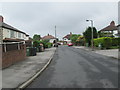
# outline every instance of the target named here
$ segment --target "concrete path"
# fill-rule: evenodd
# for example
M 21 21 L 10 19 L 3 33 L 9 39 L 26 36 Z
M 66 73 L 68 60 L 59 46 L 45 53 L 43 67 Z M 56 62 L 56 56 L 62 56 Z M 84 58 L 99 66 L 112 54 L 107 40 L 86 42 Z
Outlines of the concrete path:
M 27 59 L 21 62 L 19 62 L 9 67 L 10 68 L 3 69 L 2 74 L 2 87 L 5 88 L 15 88 L 17 87 L 27 80 L 31 77 L 36 73 L 37 73 L 38 70 L 42 69 L 42 68 L 53 55 L 56 49 L 57 48 L 49 48 L 51 49 L 46 49 L 45 52 L 43 52 L 37 53 L 37 56 L 32 56 L 25 58 Z
M 119 54 L 118 53 L 118 49 L 111 49 L 107 50 L 94 50 L 93 52 L 97 53 L 98 54 L 104 55 L 110 57 L 117 58 L 118 59 Z M 87 50 L 91 50 L 92 49 L 82 46 L 72 46 L 75 48 L 83 49 Z
M 113 49 L 109 50 L 96 50 L 95 53 L 101 54 L 107 56 L 115 58 L 118 58 L 118 49 Z

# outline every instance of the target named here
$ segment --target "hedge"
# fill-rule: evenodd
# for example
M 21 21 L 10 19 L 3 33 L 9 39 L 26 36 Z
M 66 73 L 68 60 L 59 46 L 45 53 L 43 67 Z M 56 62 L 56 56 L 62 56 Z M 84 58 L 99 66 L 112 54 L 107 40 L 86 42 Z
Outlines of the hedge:
M 50 48 L 54 45 L 53 44 L 48 42 L 49 43 L 45 43 L 45 48 Z
M 109 49 L 111 46 L 119 46 L 120 42 L 120 38 L 108 37 L 103 37 L 95 39 L 94 40 L 94 45 L 95 47 L 99 47 L 100 44 L 102 47 L 103 48 Z
M 33 46 L 35 47 L 39 47 L 40 45 L 40 43 L 42 43 L 44 48 L 51 48 L 52 47 L 52 43 L 48 43 L 50 42 L 44 40 L 42 41 L 37 41 L 37 40 L 33 42 Z

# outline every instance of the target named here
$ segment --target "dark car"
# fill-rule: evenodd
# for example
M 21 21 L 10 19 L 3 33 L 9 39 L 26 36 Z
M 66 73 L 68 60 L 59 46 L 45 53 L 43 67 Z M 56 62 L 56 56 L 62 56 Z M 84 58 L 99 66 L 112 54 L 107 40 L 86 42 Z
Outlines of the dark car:
M 58 47 L 58 46 L 57 42 L 55 45 L 54 43 L 54 47 Z

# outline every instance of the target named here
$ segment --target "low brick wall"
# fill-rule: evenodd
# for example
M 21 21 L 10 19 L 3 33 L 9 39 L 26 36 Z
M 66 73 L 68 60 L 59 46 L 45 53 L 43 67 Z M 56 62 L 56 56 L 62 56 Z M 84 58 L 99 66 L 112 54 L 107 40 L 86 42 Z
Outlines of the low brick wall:
M 23 47 L 19 50 L 15 50 L 4 52 L 2 54 L 2 68 L 4 68 L 8 67 L 13 64 L 20 61 L 24 60 L 26 56 L 26 46 L 24 45 L 21 46 Z

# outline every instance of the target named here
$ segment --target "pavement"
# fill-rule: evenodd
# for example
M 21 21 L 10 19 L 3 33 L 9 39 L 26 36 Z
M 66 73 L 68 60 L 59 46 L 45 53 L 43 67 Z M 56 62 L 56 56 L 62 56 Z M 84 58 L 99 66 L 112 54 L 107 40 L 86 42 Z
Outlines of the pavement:
M 104 88 L 118 88 L 118 81 L 120 81 L 118 77 L 118 62 L 119 60 L 114 59 L 116 58 L 112 58 L 99 54 L 89 51 L 82 49 L 72 48 L 74 47 L 62 46 L 62 45 L 58 47 L 53 58 L 47 69 L 29 85 L 25 90 L 29 90 L 29 88 L 87 88 L 91 90 L 91 88 L 96 88 L 103 90 L 110 90 Z
M 102 50 L 95 49 L 95 50 L 91 52 L 94 52 L 98 54 L 104 55 L 110 57 L 119 59 L 118 58 L 120 59 L 119 55 L 120 57 L 120 52 L 118 52 L 119 50 L 118 49 L 114 49 Z M 91 48 L 90 48 L 83 46 L 73 46 L 74 48 L 83 49 L 89 51 L 91 51 Z
M 23 83 L 29 79 L 34 75 L 40 70 L 44 67 L 49 60 L 54 54 L 56 50 L 57 49 L 53 47 L 53 48 L 46 49 L 44 52 L 37 53 L 37 56 L 31 56 L 26 58 L 26 60 L 19 62 L 7 68 L 2 70 L 2 88 L 16 88 Z

